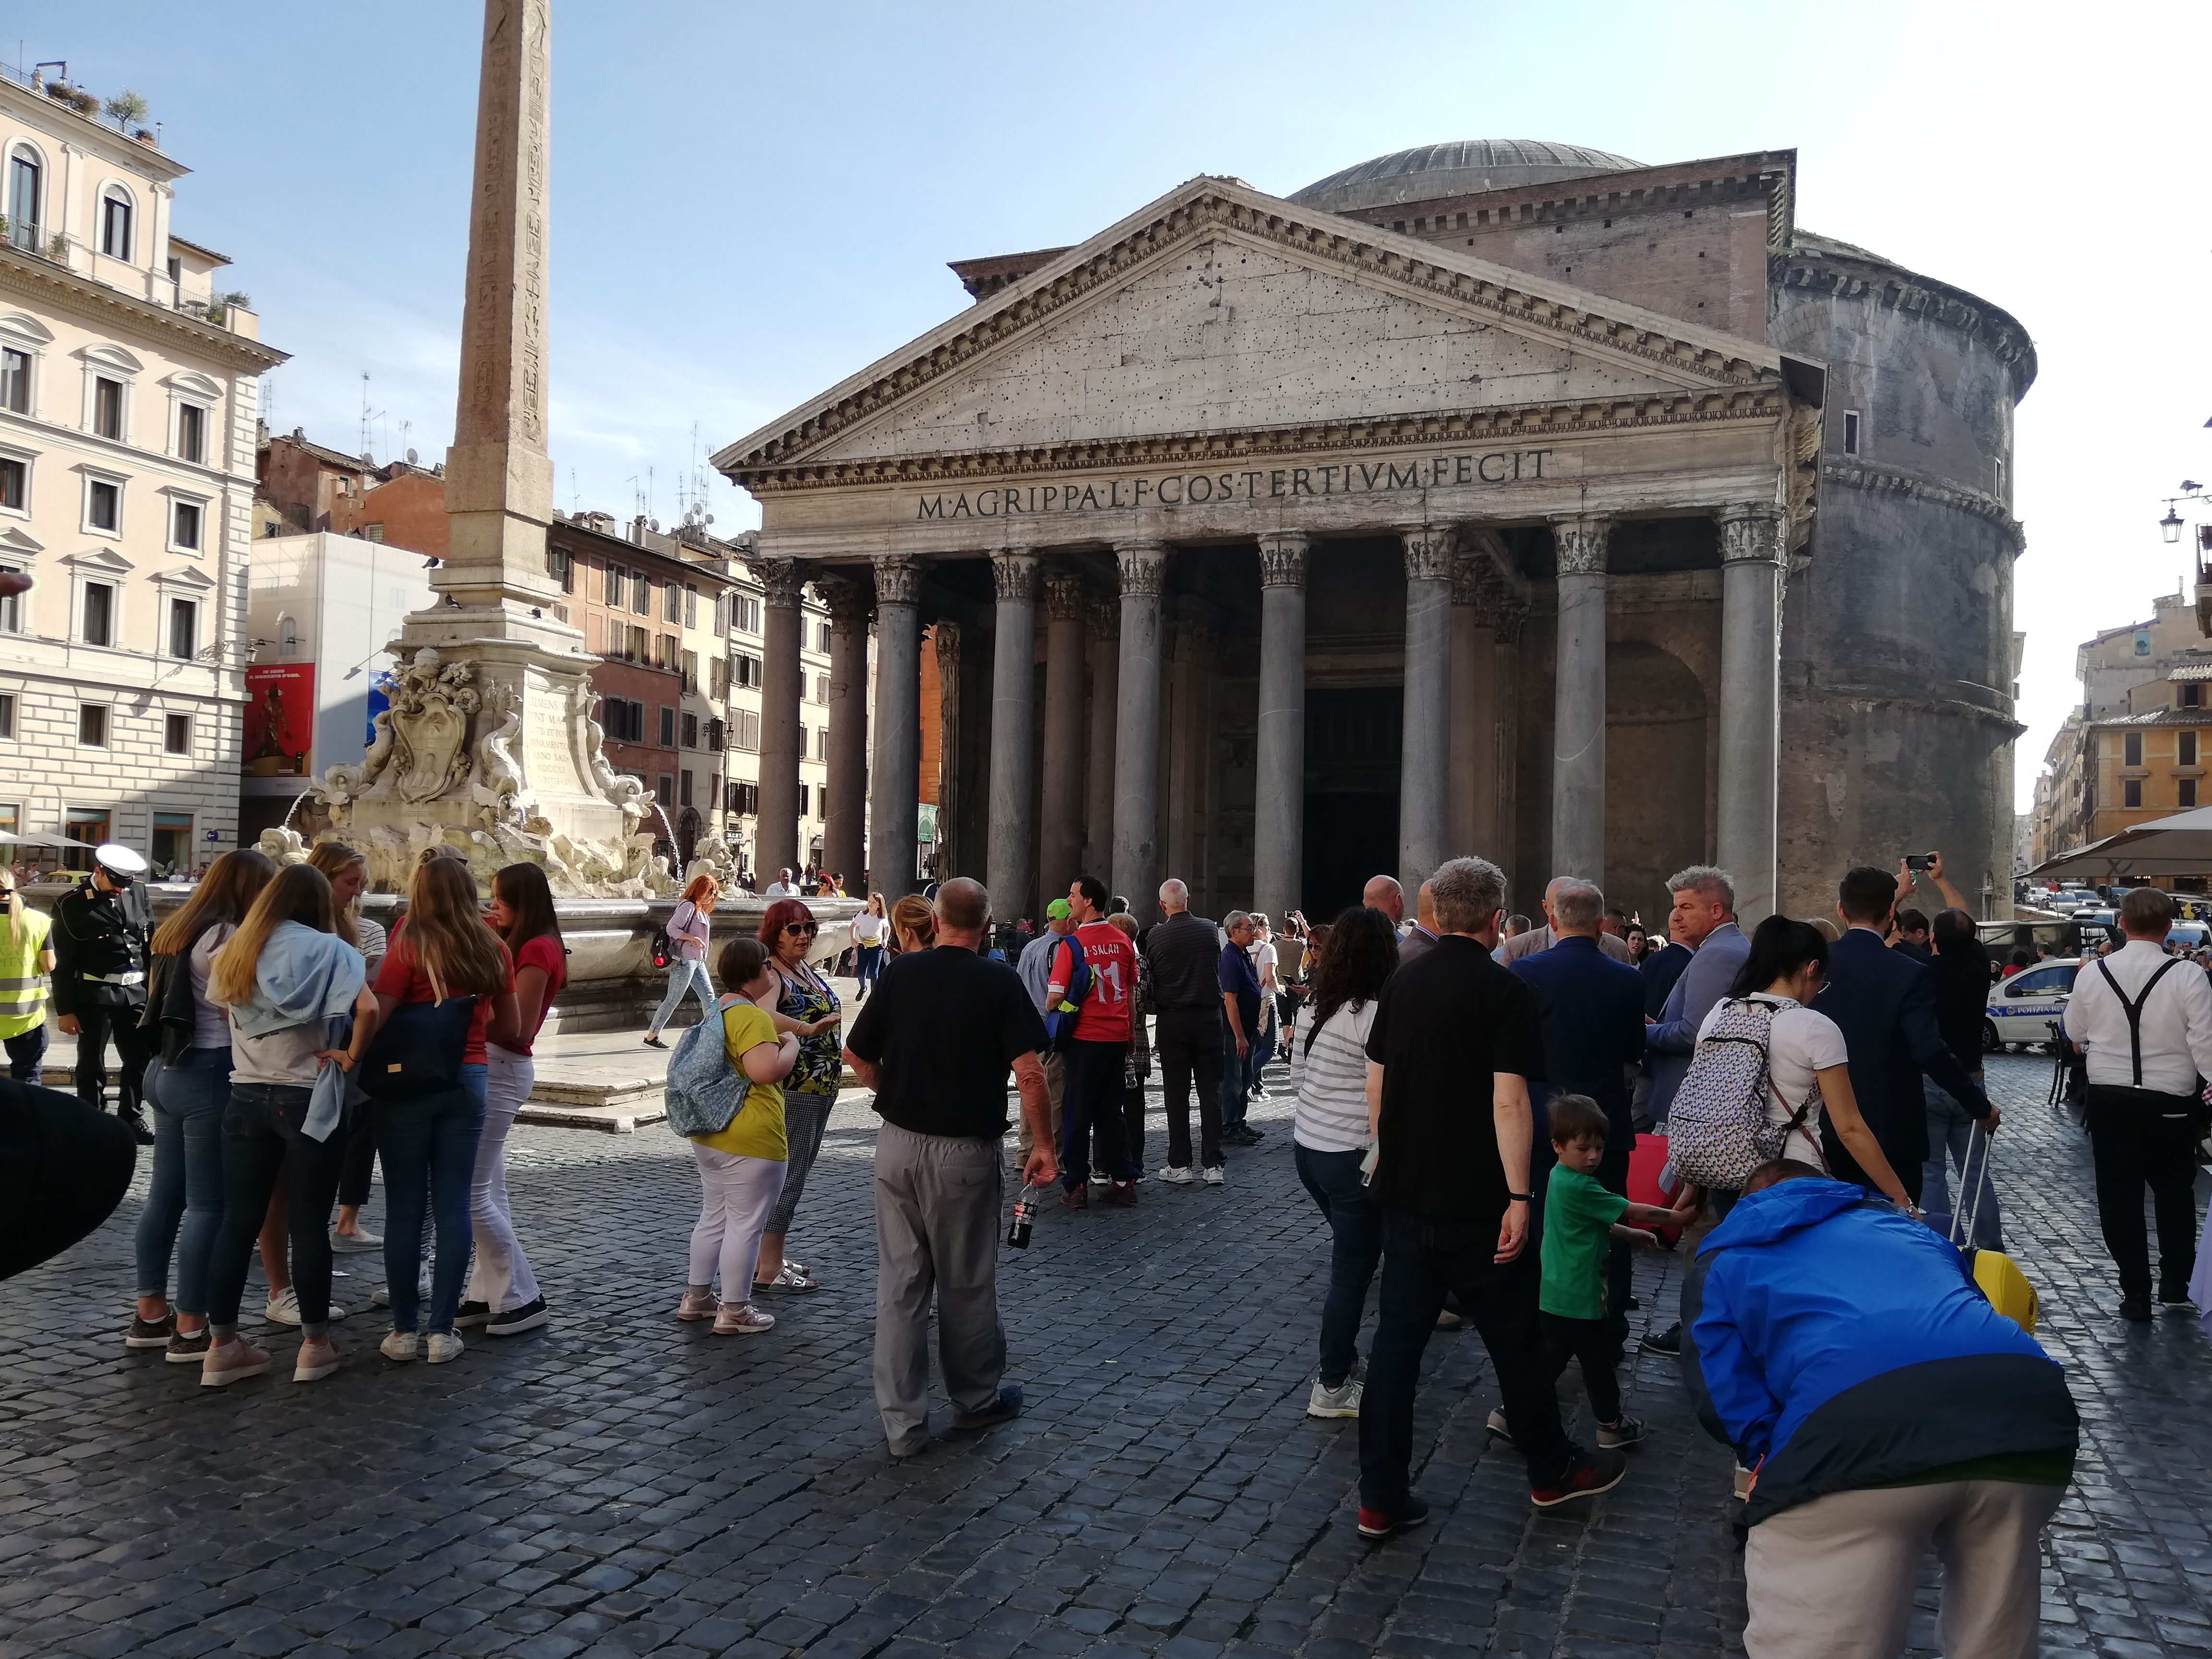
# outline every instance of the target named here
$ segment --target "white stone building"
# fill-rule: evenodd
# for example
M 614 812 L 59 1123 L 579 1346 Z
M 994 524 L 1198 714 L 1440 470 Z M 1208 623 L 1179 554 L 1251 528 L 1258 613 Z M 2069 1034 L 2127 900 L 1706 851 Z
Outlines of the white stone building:
M 83 106 L 0 70 L 0 566 L 31 573 L 32 590 L 0 603 L 0 827 L 125 842 L 161 868 L 193 866 L 236 841 L 244 696 L 244 624 L 258 377 L 286 357 L 258 343 L 258 319 L 240 296 L 218 294 L 213 279 L 227 258 L 172 233 L 173 185 L 187 171 L 143 135 L 120 131 Z

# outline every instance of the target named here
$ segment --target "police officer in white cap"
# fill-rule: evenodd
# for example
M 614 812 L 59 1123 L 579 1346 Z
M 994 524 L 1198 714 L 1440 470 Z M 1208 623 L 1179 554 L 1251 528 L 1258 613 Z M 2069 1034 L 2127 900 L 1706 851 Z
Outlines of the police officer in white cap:
M 142 1099 L 144 1073 L 153 1049 L 139 1026 L 146 1000 L 146 973 L 152 922 L 151 902 L 137 879 L 149 870 L 145 858 L 126 847 L 109 842 L 94 848 L 92 879 L 72 889 L 55 905 L 51 944 L 56 956 L 52 1000 L 61 1030 L 77 1038 L 75 1073 L 77 1097 L 96 1110 L 105 1109 L 105 1048 L 112 1036 L 120 1066 L 118 1113 L 143 1146 L 155 1139 Z

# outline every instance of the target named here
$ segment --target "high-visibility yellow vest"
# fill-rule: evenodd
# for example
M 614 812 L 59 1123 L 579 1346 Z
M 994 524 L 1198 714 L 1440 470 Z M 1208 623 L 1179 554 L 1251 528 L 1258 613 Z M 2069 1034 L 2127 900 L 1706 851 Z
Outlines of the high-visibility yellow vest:
M 46 914 L 27 908 L 21 912 L 20 928 L 11 928 L 3 908 L 0 909 L 0 1038 L 19 1036 L 38 1027 L 47 1018 L 48 980 L 38 960 L 47 947 L 52 920 Z

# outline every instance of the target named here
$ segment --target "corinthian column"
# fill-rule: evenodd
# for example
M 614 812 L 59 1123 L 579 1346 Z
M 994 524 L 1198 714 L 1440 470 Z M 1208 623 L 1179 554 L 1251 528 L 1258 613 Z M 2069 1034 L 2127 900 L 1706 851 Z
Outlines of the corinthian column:
M 1084 616 L 1085 599 L 1080 577 L 1072 571 L 1054 571 L 1046 580 L 1047 645 L 1042 802 L 1042 829 L 1039 891 L 1043 902 L 1065 895 L 1080 871 L 1085 767 L 1084 733 Z
M 1117 602 L 1093 600 L 1088 612 L 1090 669 L 1091 684 L 1083 861 L 1085 868 L 1110 881 L 1112 866 L 1115 750 L 1118 696 L 1120 612 Z
M 916 843 L 920 738 L 920 627 L 918 599 L 923 565 L 912 557 L 892 556 L 874 560 L 878 638 L 877 687 L 873 761 L 869 782 L 870 884 L 890 901 L 918 889 Z
M 1425 528 L 1402 532 L 1407 590 L 1403 701 L 1399 850 L 1400 879 L 1409 898 L 1445 859 L 1449 832 L 1447 786 L 1450 709 L 1450 536 L 1448 531 Z
M 1606 843 L 1606 743 L 1607 550 L 1610 521 L 1592 517 L 1560 520 L 1553 526 L 1557 562 L 1558 628 L 1556 649 L 1552 865 L 1546 877 L 1572 876 L 1603 884 Z
M 1729 506 L 1718 514 L 1723 580 L 1718 758 L 1717 860 L 1734 878 L 1738 915 L 1747 928 L 1771 914 L 1775 905 L 1778 856 L 1777 811 L 1779 628 L 1783 580 L 1781 511 L 1770 504 Z
M 1037 560 L 1028 550 L 1014 550 L 993 556 L 995 594 L 986 883 L 1000 919 L 1009 921 L 1026 912 L 1034 874 L 1034 637 Z
M 799 836 L 801 745 L 799 720 L 802 684 L 800 645 L 802 592 L 809 572 L 798 560 L 763 556 L 745 562 L 763 588 L 762 724 L 754 870 L 763 884 L 775 880 L 779 868 L 800 869 Z
M 848 574 L 824 576 L 815 584 L 830 610 L 831 626 L 828 713 L 829 749 L 825 795 L 824 860 L 831 872 L 842 872 L 856 883 L 866 863 L 867 631 L 872 597 L 866 586 Z
M 1158 855 L 1160 720 L 1161 597 L 1170 549 L 1164 542 L 1133 542 L 1116 546 L 1121 584 L 1121 623 L 1115 755 L 1112 885 L 1143 915 L 1160 878 Z
M 1455 554 L 1451 562 L 1451 652 L 1448 831 L 1452 855 L 1476 853 L 1498 860 L 1495 714 L 1494 614 L 1501 584 L 1488 554 L 1474 549 Z
M 1279 921 L 1299 903 L 1303 870 L 1304 724 L 1306 626 L 1305 580 L 1310 537 L 1300 532 L 1277 532 L 1259 538 L 1262 587 L 1255 769 L 1253 896 L 1255 907 Z

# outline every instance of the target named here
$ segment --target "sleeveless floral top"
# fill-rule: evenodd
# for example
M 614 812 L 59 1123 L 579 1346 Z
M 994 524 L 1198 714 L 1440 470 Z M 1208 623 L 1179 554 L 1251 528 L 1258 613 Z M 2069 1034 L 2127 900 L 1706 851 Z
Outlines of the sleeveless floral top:
M 842 1025 L 812 1036 L 799 1037 L 799 1059 L 783 1089 L 834 1097 L 841 1084 L 843 1068 Z M 805 965 L 795 974 L 776 964 L 781 989 L 776 1006 L 777 1012 L 794 1021 L 811 1024 L 840 1011 L 842 1006 L 836 994 L 811 967 Z

